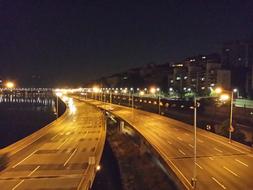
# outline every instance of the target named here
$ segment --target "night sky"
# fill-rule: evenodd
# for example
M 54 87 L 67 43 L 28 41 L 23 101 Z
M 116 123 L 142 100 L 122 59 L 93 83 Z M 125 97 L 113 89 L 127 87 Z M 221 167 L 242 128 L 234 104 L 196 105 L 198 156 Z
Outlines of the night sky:
M 152 62 L 159 64 L 169 61 L 176 61 L 192 55 L 203 53 L 211 53 L 219 50 L 221 43 L 230 40 L 253 39 L 253 0 L 232 1 L 218 0 L 179 0 L 127 1 L 106 0 L 102 1 L 92 0 L 73 1 L 69 0 L 42 0 L 24 1 L 0 0 L 0 75 L 4 78 L 15 79 L 19 85 L 24 86 L 35 84 L 46 86 L 80 85 L 84 82 L 107 75 Z

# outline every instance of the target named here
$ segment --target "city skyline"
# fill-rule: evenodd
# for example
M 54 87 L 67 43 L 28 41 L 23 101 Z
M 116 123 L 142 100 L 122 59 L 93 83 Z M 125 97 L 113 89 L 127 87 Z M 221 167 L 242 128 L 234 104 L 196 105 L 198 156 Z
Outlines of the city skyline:
M 59 2 L 43 1 L 22 3 L 2 2 L 1 11 L 3 30 L 1 30 L 1 75 L 6 78 L 15 79 L 19 85 L 31 85 L 35 81 L 41 81 L 38 85 L 47 86 L 53 86 L 80 85 L 86 82 L 121 71 L 154 62 L 160 64 L 169 61 L 176 61 L 192 55 L 217 52 L 223 42 L 234 40 L 252 39 L 252 30 L 250 26 L 252 15 L 252 1 L 237 2 L 217 1 L 208 2 L 196 1 L 177 1 L 153 3 L 102 1 L 63 1 Z

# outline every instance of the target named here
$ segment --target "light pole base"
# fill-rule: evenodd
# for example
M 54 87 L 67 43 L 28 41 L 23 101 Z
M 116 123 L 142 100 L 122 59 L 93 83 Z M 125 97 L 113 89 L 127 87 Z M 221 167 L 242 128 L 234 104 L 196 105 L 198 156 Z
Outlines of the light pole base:
M 197 179 L 193 177 L 191 180 L 191 183 L 192 189 L 196 189 L 197 181 Z

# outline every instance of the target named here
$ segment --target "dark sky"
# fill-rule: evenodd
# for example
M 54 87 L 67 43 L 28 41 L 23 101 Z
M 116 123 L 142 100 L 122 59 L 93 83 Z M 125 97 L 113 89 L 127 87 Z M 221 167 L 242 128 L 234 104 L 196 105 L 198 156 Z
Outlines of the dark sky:
M 37 80 L 38 75 L 45 84 L 54 85 L 62 85 L 69 84 L 78 85 L 86 81 L 134 67 L 142 65 L 152 61 L 159 63 L 179 60 L 187 56 L 203 53 L 211 53 L 218 50 L 221 43 L 228 40 L 249 39 L 253 37 L 253 0 L 230 0 L 173 0 L 134 1 L 106 0 L 102 1 L 90 0 L 73 1 L 69 0 L 42 0 L 24 1 L 0 0 L 0 74 L 7 78 L 14 78 L 20 85 L 29 85 Z

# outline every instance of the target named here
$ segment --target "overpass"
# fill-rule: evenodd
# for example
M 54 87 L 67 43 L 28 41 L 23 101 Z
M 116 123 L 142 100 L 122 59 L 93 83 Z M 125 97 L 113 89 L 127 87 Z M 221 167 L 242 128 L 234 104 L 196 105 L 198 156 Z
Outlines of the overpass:
M 38 131 L 23 139 L 5 148 L 0 150 L 0 154 L 9 154 L 9 163 L 7 168 L 0 172 L 0 190 L 31 189 L 89 189 L 91 186 L 95 176 L 97 169 L 99 169 L 99 164 L 103 150 L 105 140 L 106 130 L 104 120 L 104 114 L 98 109 L 93 106 L 87 104 L 76 100 L 69 99 L 69 105 L 65 113 L 58 119 Z
M 177 184 L 180 189 L 192 189 L 191 180 L 193 176 L 194 167 L 193 152 L 194 154 L 193 128 L 191 125 L 156 114 L 131 108 L 83 98 L 87 102 L 110 112 L 114 115 L 117 116 L 130 125 L 138 132 L 143 139 L 144 143 L 151 148 L 161 161 Z M 232 189 L 236 190 L 241 189 L 253 189 L 253 172 L 253 156 L 251 148 L 243 145 L 236 142 L 228 143 L 228 139 L 207 131 L 199 129 L 197 129 L 197 161 L 196 165 L 197 173 L 197 184 L 196 189 L 202 190 L 203 189 L 207 190 Z

